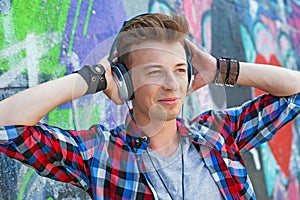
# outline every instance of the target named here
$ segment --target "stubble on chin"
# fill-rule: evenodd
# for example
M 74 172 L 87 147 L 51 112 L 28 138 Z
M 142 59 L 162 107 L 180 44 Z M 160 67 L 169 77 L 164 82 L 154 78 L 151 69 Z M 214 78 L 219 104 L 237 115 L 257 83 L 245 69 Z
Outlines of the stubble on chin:
M 169 121 L 175 119 L 178 115 L 180 111 L 180 108 L 176 108 L 170 109 L 165 108 L 162 106 L 158 104 L 157 104 L 153 106 L 149 109 L 149 117 L 151 121 Z

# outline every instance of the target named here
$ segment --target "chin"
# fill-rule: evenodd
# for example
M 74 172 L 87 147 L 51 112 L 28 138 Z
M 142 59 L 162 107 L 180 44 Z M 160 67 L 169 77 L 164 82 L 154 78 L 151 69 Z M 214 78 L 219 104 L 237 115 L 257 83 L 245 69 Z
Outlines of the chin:
M 176 119 L 178 115 L 171 115 L 167 116 L 168 117 L 164 120 L 166 121 L 170 121 Z
M 163 112 L 161 109 L 160 111 L 156 113 L 155 118 L 159 120 L 166 121 L 170 121 L 176 119 L 179 114 L 180 110 L 176 111 L 171 111 Z

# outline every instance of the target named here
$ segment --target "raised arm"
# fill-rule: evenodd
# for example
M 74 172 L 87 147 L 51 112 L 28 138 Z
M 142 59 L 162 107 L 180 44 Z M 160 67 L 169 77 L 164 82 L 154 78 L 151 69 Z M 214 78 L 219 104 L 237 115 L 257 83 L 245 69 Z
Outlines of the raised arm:
M 23 91 L 0 102 L 0 126 L 11 125 L 33 125 L 40 121 L 46 114 L 56 107 L 66 102 L 84 95 L 87 89 L 87 85 L 82 77 L 78 74 L 71 74 L 55 80 L 50 81 L 28 89 Z
M 243 85 L 252 86 L 258 88 L 267 92 L 275 96 L 287 96 L 295 94 L 300 92 L 300 72 L 298 71 L 291 70 L 281 67 L 270 65 L 260 64 L 256 64 L 240 62 L 240 74 L 237 83 Z
M 28 89 L 23 91 L 0 102 L 0 126 L 15 125 L 33 125 L 40 121 L 42 117 L 43 117 L 53 109 L 58 106 L 62 104 L 85 95 L 90 87 L 83 77 L 78 73 L 74 73 L 58 79 L 50 81 Z M 106 90 L 105 88 L 104 93 L 116 103 L 121 104 L 122 102 L 118 97 L 118 93 L 115 89 L 117 88 L 115 84 L 111 75 L 110 66 L 106 58 L 101 61 L 101 65 L 105 67 L 106 72 L 105 74 L 107 85 Z
M 240 62 L 240 69 L 237 84 L 256 87 L 257 88 L 265 91 L 275 96 L 287 96 L 295 94 L 300 92 L 300 72 L 276 66 L 271 65 L 259 64 Z M 191 48 L 192 56 L 193 56 L 192 63 L 195 69 L 195 79 L 193 85 L 193 92 L 206 84 L 214 82 L 217 69 L 217 61 L 214 57 L 207 53 L 201 50 L 188 40 L 187 42 Z

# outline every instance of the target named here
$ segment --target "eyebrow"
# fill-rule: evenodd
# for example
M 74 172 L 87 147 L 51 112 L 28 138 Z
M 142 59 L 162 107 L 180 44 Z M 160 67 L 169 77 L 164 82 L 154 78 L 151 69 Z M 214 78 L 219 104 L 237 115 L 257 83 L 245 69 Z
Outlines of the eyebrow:
M 157 64 L 150 64 L 146 66 L 143 68 L 143 70 L 147 70 L 151 68 L 163 68 L 163 65 Z M 187 63 L 183 62 L 184 63 L 179 63 L 174 66 L 174 67 L 187 66 Z
M 187 63 L 185 62 L 183 63 L 179 63 L 175 65 L 176 67 L 183 66 L 187 66 Z

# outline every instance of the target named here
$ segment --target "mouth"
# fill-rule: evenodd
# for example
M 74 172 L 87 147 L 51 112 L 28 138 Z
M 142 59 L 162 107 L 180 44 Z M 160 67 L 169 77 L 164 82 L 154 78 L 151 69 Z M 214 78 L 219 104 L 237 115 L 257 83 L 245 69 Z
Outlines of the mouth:
M 176 97 L 172 98 L 163 98 L 158 100 L 158 102 L 166 105 L 176 105 L 180 103 L 180 98 Z

